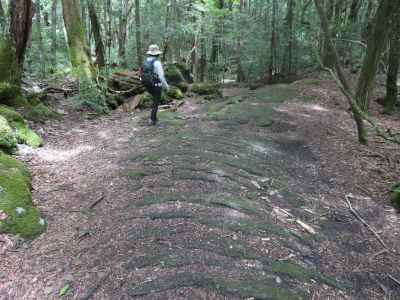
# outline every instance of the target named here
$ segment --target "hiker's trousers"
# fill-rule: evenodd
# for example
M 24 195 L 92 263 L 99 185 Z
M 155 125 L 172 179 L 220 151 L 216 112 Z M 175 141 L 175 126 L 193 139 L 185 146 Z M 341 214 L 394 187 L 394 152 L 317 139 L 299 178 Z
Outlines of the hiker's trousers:
M 153 99 L 152 108 L 150 116 L 151 121 L 156 122 L 157 120 L 157 116 L 158 108 L 161 102 L 162 88 L 161 86 L 152 86 L 150 87 L 146 87 L 147 90 L 151 95 Z

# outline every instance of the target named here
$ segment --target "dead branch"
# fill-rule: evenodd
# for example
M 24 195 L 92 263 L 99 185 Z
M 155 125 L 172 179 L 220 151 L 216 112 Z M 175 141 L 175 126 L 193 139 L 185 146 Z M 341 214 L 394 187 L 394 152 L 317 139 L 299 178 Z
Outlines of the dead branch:
M 351 194 L 345 196 L 345 201 L 351 213 L 367 228 L 370 232 L 374 234 L 374 235 L 380 243 L 385 249 L 389 249 L 388 248 L 386 244 L 375 230 L 366 222 L 352 206 L 352 205 L 349 199 L 353 197 Z

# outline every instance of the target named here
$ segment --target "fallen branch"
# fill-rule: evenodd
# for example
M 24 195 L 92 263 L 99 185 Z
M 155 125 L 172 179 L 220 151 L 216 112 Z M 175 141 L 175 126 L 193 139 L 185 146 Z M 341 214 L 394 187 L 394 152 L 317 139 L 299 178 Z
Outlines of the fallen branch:
M 96 200 L 89 206 L 89 210 L 90 209 L 96 208 L 94 207 L 96 206 L 102 201 L 105 199 L 105 196 L 103 195 L 101 196 Z
M 354 197 L 354 196 L 350 194 L 345 196 L 345 201 L 351 213 L 364 225 L 370 232 L 374 234 L 374 235 L 382 246 L 386 249 L 388 249 L 387 245 L 386 244 L 375 230 L 366 222 L 352 206 L 352 205 L 349 199 Z
M 389 278 L 400 286 L 400 281 L 392 276 L 392 275 L 389 274 L 388 277 Z

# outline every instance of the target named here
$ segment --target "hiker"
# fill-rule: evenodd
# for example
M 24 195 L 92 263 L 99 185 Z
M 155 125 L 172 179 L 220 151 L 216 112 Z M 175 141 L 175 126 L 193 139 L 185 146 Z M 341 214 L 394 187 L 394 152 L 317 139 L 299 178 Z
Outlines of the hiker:
M 147 54 L 148 56 L 145 60 L 141 68 L 140 73 L 141 80 L 147 91 L 152 95 L 153 101 L 151 113 L 149 123 L 149 125 L 156 125 L 157 121 L 157 115 L 158 107 L 161 101 L 162 89 L 169 90 L 169 86 L 166 80 L 164 75 L 164 71 L 161 63 L 159 57 L 162 52 L 157 45 L 150 45 Z

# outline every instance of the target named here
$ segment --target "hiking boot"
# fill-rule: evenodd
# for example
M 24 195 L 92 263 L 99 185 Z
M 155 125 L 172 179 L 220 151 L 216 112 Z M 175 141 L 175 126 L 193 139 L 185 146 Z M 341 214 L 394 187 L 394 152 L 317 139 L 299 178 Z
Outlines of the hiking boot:
M 155 120 L 150 119 L 148 122 L 148 126 L 153 126 L 157 125 L 157 121 Z

